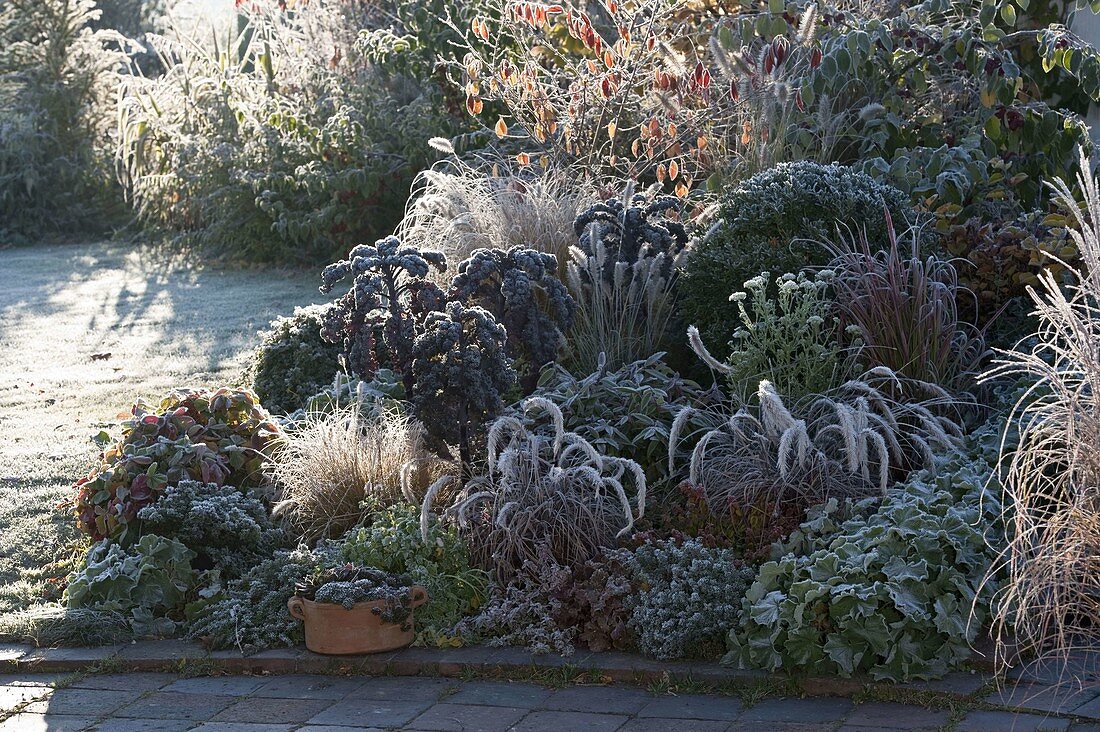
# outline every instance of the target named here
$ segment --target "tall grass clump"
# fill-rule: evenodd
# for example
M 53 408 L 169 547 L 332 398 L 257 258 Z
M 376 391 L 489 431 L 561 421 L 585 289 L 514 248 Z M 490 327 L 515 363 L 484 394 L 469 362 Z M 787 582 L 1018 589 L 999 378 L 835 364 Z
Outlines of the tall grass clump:
M 420 423 L 391 411 L 381 411 L 376 417 L 364 418 L 358 404 L 324 413 L 309 414 L 288 430 L 288 443 L 273 465 L 273 476 L 281 493 L 273 511 L 296 535 L 308 541 L 324 538 L 337 538 L 369 516 L 370 507 L 392 505 L 401 501 L 406 494 L 414 502 L 419 501 L 428 487 L 447 467 L 424 447 L 426 434 Z
M 1080 251 L 1081 265 L 1072 271 L 1076 282 L 1062 288 L 1052 271 L 1041 273 L 1038 288 L 1028 287 L 1039 326 L 1031 338 L 1021 341 L 1013 351 L 998 351 L 998 358 L 982 378 L 1019 377 L 1032 383 L 1009 413 L 1009 428 L 1019 432 L 1016 441 L 1003 440 L 1001 455 L 1009 546 L 994 569 L 1007 575 L 994 610 L 993 623 L 1002 662 L 1009 662 L 1010 643 L 1024 652 L 1064 660 L 1074 648 L 1096 646 L 1100 613 L 1100 351 L 1100 193 L 1088 160 L 1082 150 L 1077 183 L 1084 201 L 1082 206 L 1064 179 L 1051 185 L 1055 200 L 1069 211 L 1075 225 L 1070 232 Z
M 965 389 L 976 375 L 980 361 L 986 354 L 984 337 L 977 327 L 960 315 L 959 304 L 966 301 L 967 292 L 960 286 L 954 264 L 936 255 L 921 256 L 919 238 L 913 230 L 910 252 L 902 253 L 887 210 L 887 248 L 873 246 L 864 232 L 840 238 L 827 247 L 835 258 L 829 265 L 834 274 L 832 288 L 843 334 L 851 327 L 860 341 L 860 359 L 870 367 L 884 366 L 908 378 L 954 389 Z
M 578 567 L 597 556 L 601 549 L 613 547 L 616 539 L 628 534 L 644 513 L 646 501 L 646 481 L 642 468 L 632 460 L 603 455 L 579 435 L 564 430 L 564 417 L 559 407 L 545 398 L 529 397 L 522 406 L 526 415 L 542 412 L 550 421 L 549 434 L 542 434 L 512 415 L 501 416 L 492 424 L 487 437 L 487 473 L 470 481 L 444 515 L 456 517 L 462 530 L 477 539 L 470 541 L 484 566 L 502 583 L 510 582 L 525 565 L 532 566 L 544 551 L 561 566 Z M 423 503 L 422 526 L 426 531 L 437 492 L 455 479 L 446 476 L 431 487 Z
M 101 15 L 93 0 L 7 0 L 0 8 L 0 237 L 21 238 L 25 234 L 105 226 L 120 212 L 121 197 L 111 174 L 111 138 L 114 103 L 120 75 L 127 66 L 129 42 L 115 31 L 92 28 Z
M 477 249 L 508 249 L 521 246 L 552 254 L 558 259 L 558 272 L 564 272 L 570 259 L 569 250 L 576 240 L 572 225 L 578 215 L 596 201 L 592 193 L 574 185 L 563 172 L 552 169 L 543 171 L 523 170 L 500 155 L 484 155 L 471 161 L 453 157 L 417 175 L 398 235 L 407 245 L 428 249 L 441 249 L 451 263 L 464 261 Z M 449 284 L 449 277 L 442 273 L 431 273 L 441 287 Z M 451 150 L 450 144 L 436 139 L 434 143 Z

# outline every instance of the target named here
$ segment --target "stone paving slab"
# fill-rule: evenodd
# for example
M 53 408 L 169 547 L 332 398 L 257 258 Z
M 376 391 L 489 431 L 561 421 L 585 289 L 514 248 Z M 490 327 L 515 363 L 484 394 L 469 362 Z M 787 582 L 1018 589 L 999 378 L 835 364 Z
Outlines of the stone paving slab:
M 660 690 L 677 689 L 665 676 L 656 684 L 590 683 L 614 665 L 608 655 L 599 674 L 552 673 L 538 677 L 553 684 L 443 676 L 224 675 L 181 677 L 179 673 L 144 672 L 85 675 L 23 672 L 0 675 L 0 732 L 371 732 L 400 729 L 421 732 L 602 732 L 854 732 L 952 729 L 956 732 L 1100 732 L 1100 688 L 1052 687 L 1037 682 L 1010 684 L 992 695 L 968 673 L 948 678 L 941 684 L 889 685 L 893 693 L 908 687 L 923 694 L 912 697 L 938 699 L 943 708 L 926 708 L 912 704 L 819 696 L 768 698 L 748 706 L 732 685 L 724 694 L 672 693 Z M 983 708 L 984 704 L 1038 705 L 1021 712 Z M 949 718 L 948 706 L 973 705 L 961 720 Z M 854 681 L 866 692 L 855 699 L 873 699 L 876 686 Z M 500 657 L 526 663 L 527 656 L 507 654 Z M 754 699 L 762 687 L 745 691 L 744 700 Z M 1050 716 L 1030 711 L 1044 706 L 1054 709 Z M 630 671 L 654 662 L 643 660 L 637 665 L 623 663 Z M 152 656 L 134 651 L 145 663 Z M 562 684 L 571 678 L 587 683 Z

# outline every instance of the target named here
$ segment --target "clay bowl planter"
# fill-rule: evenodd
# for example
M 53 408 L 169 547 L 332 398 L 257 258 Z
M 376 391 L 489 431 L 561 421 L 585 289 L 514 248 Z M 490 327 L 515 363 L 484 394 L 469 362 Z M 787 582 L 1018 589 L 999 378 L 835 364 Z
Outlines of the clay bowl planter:
M 375 608 L 384 609 L 387 601 L 379 600 L 356 603 L 350 610 L 336 603 L 318 603 L 296 595 L 288 601 L 288 609 L 292 617 L 302 620 L 304 624 L 306 647 L 313 652 L 332 655 L 367 654 L 393 650 L 410 645 L 415 638 L 414 619 L 411 609 L 427 602 L 427 591 L 421 586 L 411 586 L 410 591 L 410 615 L 405 625 L 385 622 L 380 616 L 371 611 Z

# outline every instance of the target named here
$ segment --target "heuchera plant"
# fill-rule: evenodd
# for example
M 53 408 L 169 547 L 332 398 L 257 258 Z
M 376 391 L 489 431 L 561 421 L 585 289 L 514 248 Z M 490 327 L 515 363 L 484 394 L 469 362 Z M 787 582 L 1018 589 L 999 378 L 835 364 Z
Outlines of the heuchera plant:
M 466 304 L 476 305 L 492 313 L 507 331 L 506 350 L 511 357 L 520 361 L 520 380 L 525 394 L 529 394 L 536 386 L 541 367 L 554 361 L 565 342 L 564 332 L 571 328 L 576 304 L 556 275 L 557 261 L 554 255 L 516 245 L 506 251 L 498 249 L 480 249 L 459 265 L 458 272 L 452 283 L 450 297 Z
M 381 363 L 402 375 L 406 391 L 411 393 L 413 384 L 411 369 L 413 345 L 417 335 L 417 325 L 429 312 L 441 310 L 445 299 L 443 292 L 427 278 L 430 267 L 442 271 L 447 269 L 443 253 L 402 246 L 398 237 L 390 236 L 370 245 L 361 245 L 354 248 L 347 259 L 329 265 L 323 270 L 321 292 L 329 293 L 337 283 L 353 277 L 349 291 L 337 300 L 324 318 L 321 334 L 326 341 L 343 344 L 347 370 L 364 379 L 371 378 Z
M 137 538 L 129 536 L 128 528 L 142 508 L 155 502 L 170 485 L 185 479 L 244 488 L 263 485 L 265 478 L 263 472 L 264 463 L 282 438 L 282 433 L 251 391 L 222 388 L 214 392 L 180 389 L 172 392 L 155 408 L 140 400 L 132 408 L 132 417 L 124 423 L 123 438 L 102 451 L 95 467 L 75 484 L 77 494 L 73 502 L 80 530 L 95 540 L 109 538 L 126 543 Z

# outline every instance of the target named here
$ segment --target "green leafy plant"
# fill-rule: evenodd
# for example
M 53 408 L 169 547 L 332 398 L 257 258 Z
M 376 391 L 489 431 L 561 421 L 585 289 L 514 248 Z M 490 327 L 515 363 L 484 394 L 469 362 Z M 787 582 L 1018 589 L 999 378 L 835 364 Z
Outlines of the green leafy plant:
M 11 237 L 52 230 L 101 228 L 120 212 L 121 196 L 111 171 L 111 133 L 114 93 L 126 62 L 128 43 L 117 31 L 93 28 L 100 14 L 93 0 L 49 0 L 45 2 L 10 0 L 0 10 L 0 127 L 0 235 Z
M 341 369 L 339 360 L 340 348 L 320 337 L 328 305 L 295 308 L 292 316 L 273 321 L 268 331 L 264 332 L 249 368 L 248 376 L 253 390 L 267 409 L 273 413 L 291 413 L 303 407 L 307 399 L 316 394 L 332 382 L 334 377 Z
M 261 559 L 269 556 L 286 542 L 286 536 L 272 525 L 266 505 L 259 499 L 233 486 L 184 480 L 168 487 L 156 502 L 142 508 L 137 515 L 141 533 L 167 537 L 181 543 L 196 554 L 195 565 L 199 568 L 218 567 L 225 578 L 240 576 Z
M 135 540 L 128 529 L 141 509 L 155 502 L 169 486 L 186 479 L 233 486 L 243 489 L 266 486 L 265 465 L 282 440 L 282 433 L 251 391 L 222 388 L 216 391 L 174 390 L 154 407 L 140 400 L 132 407 L 132 418 L 123 423 L 122 439 L 106 448 L 89 474 L 76 482 L 75 511 L 79 528 L 95 540 L 107 538 L 122 541 Z
M 410 619 L 412 612 L 411 604 L 413 597 L 412 581 L 407 575 L 397 575 L 376 569 L 359 567 L 349 564 L 320 570 L 296 585 L 295 595 L 319 603 L 338 604 L 349 610 L 359 603 L 381 601 L 383 605 L 374 609 L 374 613 L 384 622 L 402 626 L 402 630 L 411 629 Z
M 987 569 L 1000 550 L 1002 539 L 995 528 L 999 507 L 998 497 L 985 487 L 996 459 L 976 440 L 961 454 L 941 462 L 936 473 L 922 471 L 890 489 L 873 513 L 851 517 L 829 532 L 806 526 L 801 555 L 790 553 L 763 565 L 744 598 L 742 625 L 730 632 L 727 662 L 766 670 L 807 668 L 845 675 L 866 672 L 876 679 L 897 681 L 938 677 L 962 663 L 971 653 L 971 644 L 987 618 L 995 584 L 986 580 Z
M 224 33 L 179 24 L 151 39 L 164 73 L 126 78 L 120 103 L 117 157 L 126 187 L 140 219 L 149 226 L 169 228 L 180 243 L 193 246 L 214 257 L 280 263 L 324 261 L 362 241 L 371 241 L 390 232 L 399 220 L 412 178 L 437 155 L 423 142 L 433 135 L 453 136 L 464 130 L 461 107 L 444 105 L 443 80 L 426 74 L 415 77 L 403 74 L 405 53 L 384 54 L 360 41 L 360 32 L 396 29 L 396 15 L 409 20 L 421 12 L 402 3 L 350 4 L 326 0 L 291 9 L 272 1 L 237 6 L 238 22 Z
M 553 255 L 518 246 L 506 250 L 476 250 L 467 261 L 461 262 L 448 294 L 450 299 L 483 308 L 493 315 L 507 333 L 506 348 L 507 354 L 520 365 L 519 382 L 525 394 L 534 390 L 542 366 L 553 362 L 565 344 L 565 334 L 573 323 L 575 304 L 565 287 L 556 277 L 557 261 Z
M 804 161 L 782 164 L 747 179 L 723 195 L 716 222 L 686 260 L 680 287 L 684 320 L 698 327 L 707 343 L 724 344 L 729 337 L 728 324 L 738 320 L 739 306 L 730 301 L 730 293 L 763 270 L 796 273 L 805 265 L 825 265 L 829 258 L 827 250 L 818 243 L 832 236 L 838 227 L 864 232 L 874 247 L 888 243 L 887 216 L 899 226 L 918 223 L 918 217 L 902 192 L 854 168 L 836 164 L 825 165 Z M 717 354 L 724 357 L 726 349 L 718 349 Z
M 453 526 L 447 526 L 429 518 L 426 538 L 421 534 L 421 513 L 414 504 L 395 504 L 374 512 L 369 526 L 360 527 L 347 534 L 341 547 L 342 558 L 357 565 L 405 575 L 428 591 L 429 601 L 417 611 L 418 641 L 426 645 L 456 645 L 464 640 L 451 630 L 464 617 L 479 609 L 486 601 L 488 576 L 482 571 L 471 566 L 469 547 Z
M 858 339 L 851 349 L 845 349 L 839 342 L 840 321 L 831 311 L 833 304 L 830 289 L 836 276 L 830 268 L 811 277 L 802 273 L 780 275 L 775 281 L 776 297 L 770 295 L 768 271 L 744 282 L 745 290 L 736 292 L 728 299 L 736 305 L 740 323 L 729 341 L 730 354 L 724 364 L 704 360 L 707 365 L 725 376 L 732 394 L 742 400 L 746 399 L 762 380 L 768 380 L 779 393 L 796 400 L 811 394 L 826 392 L 845 381 L 855 368 L 860 351 Z M 689 341 L 698 355 L 705 353 L 698 330 L 692 325 L 689 329 Z
M 106 540 L 95 543 L 88 552 L 84 566 L 70 577 L 66 591 L 67 604 L 71 607 L 83 607 L 95 610 L 119 612 L 128 615 L 135 632 L 140 635 L 165 635 L 174 632 L 188 593 L 196 581 L 191 562 L 197 555 L 181 543 L 173 539 L 147 534 L 129 549 Z

